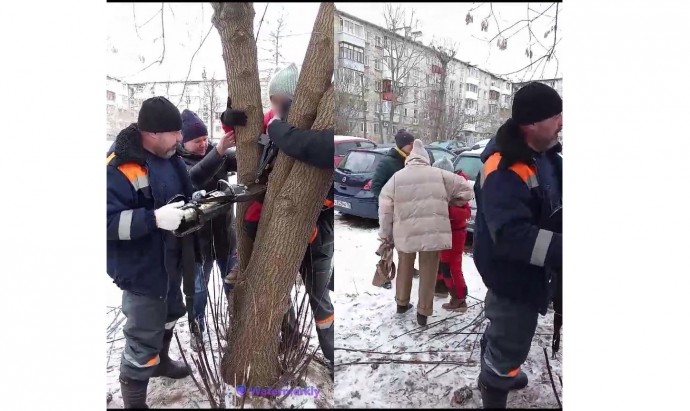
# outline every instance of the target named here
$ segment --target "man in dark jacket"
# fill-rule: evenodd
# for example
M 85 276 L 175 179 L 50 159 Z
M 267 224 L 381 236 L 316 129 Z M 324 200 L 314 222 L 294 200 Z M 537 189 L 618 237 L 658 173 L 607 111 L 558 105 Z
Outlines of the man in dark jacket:
M 317 334 L 323 354 L 331 363 L 331 378 L 333 375 L 334 349 L 334 312 L 329 292 L 332 287 L 333 270 L 332 263 L 334 251 L 334 224 L 333 187 L 331 186 L 324 203 L 300 267 L 300 272 L 307 291 L 317 330 Z M 281 151 L 297 160 L 322 169 L 333 169 L 332 159 L 334 150 L 334 130 L 302 130 L 291 126 L 280 118 L 285 116 L 287 108 L 281 113 L 277 113 L 268 124 L 267 131 L 269 137 L 277 147 Z M 283 333 L 288 334 L 287 339 L 291 340 L 297 336 L 295 328 L 296 321 L 292 306 L 283 321 Z M 256 234 L 256 226 L 252 223 L 244 225 L 252 240 Z
M 405 161 L 412 149 L 414 140 L 414 136 L 404 129 L 400 129 L 395 136 L 395 141 L 396 147 L 391 148 L 380 161 L 375 171 L 374 177 L 372 178 L 371 191 L 374 195 L 378 203 L 378 198 L 383 187 L 396 172 L 404 168 Z M 380 286 L 389 290 L 392 286 L 391 281 L 386 281 Z M 414 275 L 415 279 L 419 277 L 419 272 L 415 268 Z
M 217 145 L 208 144 L 207 128 L 201 119 L 192 111 L 185 109 L 182 113 L 182 144 L 178 146 L 177 151 L 187 166 L 192 183 L 195 190 L 211 191 L 217 189 L 219 180 L 227 181 L 229 172 L 237 172 L 235 153 L 231 148 L 235 146 L 234 131 L 225 134 Z M 229 212 L 217 217 L 200 229 L 198 233 L 203 264 L 197 264 L 194 303 L 194 315 L 201 333 L 192 339 L 192 347 L 196 352 L 201 348 L 205 329 L 205 311 L 207 303 L 208 285 L 214 261 L 219 267 L 222 282 L 235 263 L 236 235 L 234 224 L 234 212 L 232 207 Z M 223 282 L 226 293 L 230 291 L 231 285 Z
M 127 319 L 124 329 L 126 344 L 121 361 L 120 378 L 124 408 L 145 408 L 147 386 L 150 377 L 164 376 L 177 379 L 189 376 L 191 372 L 185 365 L 170 359 L 168 353 L 176 321 L 186 313 L 180 288 L 183 266 L 190 274 L 195 260 L 193 237 L 182 241 L 170 232 L 178 228 L 182 218 L 180 207 L 193 195 L 193 189 L 183 161 L 176 154 L 176 146 L 181 137 L 181 118 L 178 109 L 164 97 L 153 97 L 143 102 L 138 121 L 120 132 L 107 159 L 107 273 L 123 291 L 122 310 Z
M 545 315 L 553 290 L 553 274 L 562 268 L 562 235 L 545 228 L 552 212 L 561 207 L 562 166 L 557 135 L 562 127 L 562 100 L 555 90 L 540 83 L 531 83 L 516 92 L 512 109 L 512 118 L 499 128 L 496 136 L 487 146 L 481 157 L 484 164 L 475 186 L 475 196 L 477 203 L 476 225 L 474 235 L 474 262 L 488 290 L 485 301 L 485 311 L 490 323 L 484 333 L 481 343 L 481 370 L 478 382 L 484 408 L 506 408 L 508 391 L 524 388 L 528 383 L 526 374 L 519 369 L 529 353 L 539 314 Z

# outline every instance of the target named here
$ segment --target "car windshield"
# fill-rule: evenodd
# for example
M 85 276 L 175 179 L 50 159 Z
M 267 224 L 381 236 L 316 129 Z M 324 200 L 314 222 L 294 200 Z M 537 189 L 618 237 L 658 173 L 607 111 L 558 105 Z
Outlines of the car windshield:
M 452 162 L 453 161 L 455 156 L 451 153 L 441 150 L 430 150 L 432 153 L 434 157 L 434 161 L 437 161 L 443 158 L 447 158 L 448 160 Z
M 350 150 L 353 149 L 357 148 L 357 142 L 353 141 L 345 141 L 343 142 L 337 142 L 335 145 L 335 155 L 339 156 L 344 155 Z
M 461 154 L 458 158 L 454 166 L 454 170 L 456 171 L 462 170 L 472 181 L 476 181 L 478 175 L 480 171 L 483 164 L 479 156 L 462 156 Z
M 352 173 L 373 173 L 380 159 L 381 155 L 370 152 L 351 151 L 348 154 L 339 165 L 338 168 L 344 171 Z

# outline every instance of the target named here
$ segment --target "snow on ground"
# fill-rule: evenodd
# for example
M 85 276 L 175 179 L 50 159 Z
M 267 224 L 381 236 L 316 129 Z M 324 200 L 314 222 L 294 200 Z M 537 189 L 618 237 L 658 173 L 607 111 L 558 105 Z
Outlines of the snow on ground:
M 415 308 L 402 315 L 396 314 L 395 286 L 389 290 L 371 286 L 378 257 L 374 254 L 378 246 L 376 222 L 341 216 L 336 213 L 335 267 L 336 267 L 334 304 L 337 315 L 336 328 L 335 376 L 336 380 L 335 407 L 381 408 L 442 407 L 481 408 L 481 401 L 476 382 L 479 371 L 479 337 L 489 321 L 483 320 L 461 332 L 477 334 L 433 334 L 456 332 L 483 316 L 483 301 L 486 290 L 469 254 L 463 255 L 463 270 L 469 291 L 468 303 L 470 307 L 466 313 L 456 313 L 443 310 L 440 306 L 448 300 L 435 297 L 434 310 L 425 329 L 417 325 Z M 522 368 L 529 377 L 529 385 L 523 390 L 511 392 L 507 401 L 510 408 L 553 408 L 558 407 L 549 376 L 542 347 L 546 346 L 558 395 L 562 396 L 560 383 L 563 340 L 556 360 L 551 358 L 551 337 L 553 330 L 553 313 L 551 309 L 545 317 L 541 317 L 528 359 Z M 378 362 L 377 359 L 390 359 L 420 361 L 455 361 L 469 364 L 402 364 L 398 363 L 337 365 L 355 362 Z M 468 384 L 474 395 L 460 406 L 451 403 L 455 391 Z M 418 280 L 414 279 L 410 302 L 416 307 L 418 292 Z M 361 351 L 375 351 L 383 354 Z M 440 351 L 433 354 L 427 351 Z
M 106 347 L 107 393 L 112 394 L 112 399 L 108 404 L 108 408 L 123 408 L 119 379 L 119 366 L 125 343 L 123 329 L 126 320 L 121 311 L 122 292 L 104 272 L 104 287 L 106 310 Z M 198 389 L 191 378 L 176 380 L 165 378 L 153 378 L 149 381 L 147 404 L 152 408 L 210 408 L 210 402 Z M 327 369 L 316 361 L 311 361 L 307 373 L 303 387 L 315 387 L 321 390 L 317 397 L 303 395 L 289 396 L 281 403 L 281 408 L 333 408 L 333 385 Z M 197 354 L 190 349 L 190 334 L 186 315 L 179 319 L 175 328 L 185 355 L 199 383 L 203 384 L 197 370 L 191 359 L 191 354 L 198 358 Z M 216 301 L 215 289 L 222 293 L 217 266 L 215 266 L 209 285 L 212 301 Z M 216 364 L 220 365 L 215 333 L 212 326 L 209 327 L 210 337 L 205 336 L 206 342 L 214 347 L 213 351 L 216 355 Z M 173 359 L 182 361 L 180 349 L 174 336 L 169 353 Z M 270 407 L 270 403 L 260 398 L 253 401 L 246 400 L 245 408 L 260 407 Z M 318 338 L 313 325 L 310 340 L 310 351 L 315 350 L 318 345 Z M 227 408 L 233 408 L 231 401 L 235 389 L 228 385 Z M 212 319 L 210 302 L 207 306 L 207 319 Z M 209 362 L 213 368 L 212 358 L 209 357 Z M 317 355 L 323 357 L 319 348 Z M 235 177 L 231 177 L 231 183 L 235 182 Z M 304 288 L 300 286 L 300 292 L 304 293 Z M 302 301 L 299 295 L 296 301 Z

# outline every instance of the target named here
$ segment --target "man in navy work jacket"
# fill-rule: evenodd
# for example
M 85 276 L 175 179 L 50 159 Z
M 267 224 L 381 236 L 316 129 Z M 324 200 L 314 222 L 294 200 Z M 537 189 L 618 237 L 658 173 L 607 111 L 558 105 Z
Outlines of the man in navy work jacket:
M 124 329 L 126 343 L 121 362 L 119 379 L 125 408 L 146 408 L 148 378 L 162 376 L 177 379 L 189 376 L 191 372 L 184 364 L 171 360 L 168 354 L 176 321 L 186 313 L 180 288 L 183 267 L 194 267 L 195 252 L 193 243 L 190 257 L 188 246 L 182 246 L 184 240 L 174 236 L 171 231 L 177 229 L 182 219 L 182 211 L 178 209 L 192 196 L 192 185 L 184 163 L 176 153 L 176 147 L 181 138 L 181 117 L 178 109 L 164 97 L 153 97 L 143 102 L 137 121 L 120 132 L 107 158 L 107 273 L 123 291 L 122 310 L 127 319 Z
M 481 157 L 484 164 L 475 186 L 475 196 L 477 204 L 476 226 L 474 234 L 474 261 L 488 290 L 485 301 L 486 317 L 491 321 L 481 340 L 481 370 L 478 381 L 484 408 L 506 408 L 508 391 L 523 388 L 528 384 L 527 375 L 519 369 L 528 356 L 539 316 L 546 314 L 553 290 L 553 273 L 562 269 L 562 234 L 546 229 L 551 214 L 562 206 L 562 158 L 559 153 L 561 147 L 557 139 L 562 126 L 562 99 L 555 90 L 543 84 L 534 82 L 525 86 L 515 94 L 511 118 L 499 128 L 496 136 L 487 146 Z

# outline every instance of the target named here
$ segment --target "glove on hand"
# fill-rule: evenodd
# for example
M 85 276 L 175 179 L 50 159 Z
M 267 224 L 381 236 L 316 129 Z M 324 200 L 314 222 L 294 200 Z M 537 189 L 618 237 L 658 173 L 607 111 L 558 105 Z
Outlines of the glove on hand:
M 183 200 L 175 203 L 167 204 L 154 211 L 157 227 L 158 227 L 164 230 L 172 231 L 178 228 L 182 220 L 184 212 L 178 209 L 184 205 Z

